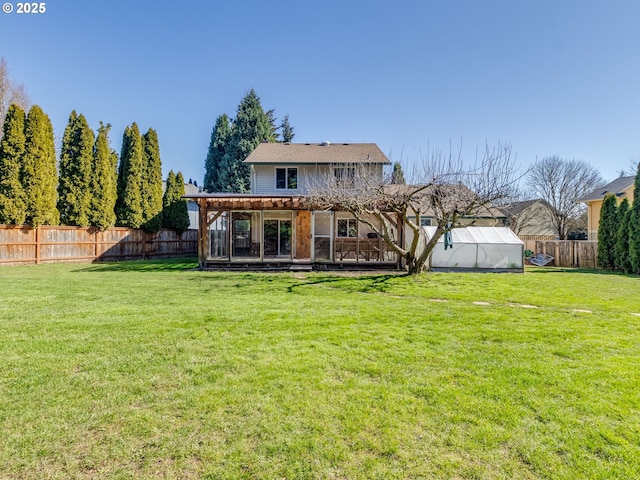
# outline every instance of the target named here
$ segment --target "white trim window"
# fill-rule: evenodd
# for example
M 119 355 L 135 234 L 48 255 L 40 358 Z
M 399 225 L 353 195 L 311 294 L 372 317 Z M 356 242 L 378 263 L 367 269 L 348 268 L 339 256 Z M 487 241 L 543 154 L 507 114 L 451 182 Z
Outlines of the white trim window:
M 337 237 L 348 238 L 353 238 L 357 237 L 357 220 L 354 218 L 342 218 L 337 220 Z
M 276 189 L 280 189 L 295 190 L 298 188 L 298 169 L 295 167 L 278 168 L 275 169 L 276 177 Z

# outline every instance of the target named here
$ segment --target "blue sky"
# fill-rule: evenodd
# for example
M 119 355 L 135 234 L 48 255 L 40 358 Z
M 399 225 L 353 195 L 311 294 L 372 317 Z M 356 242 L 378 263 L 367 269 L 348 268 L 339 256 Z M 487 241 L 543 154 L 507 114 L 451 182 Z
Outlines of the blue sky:
M 26 85 L 31 98 L 50 115 L 59 141 L 72 109 L 84 114 L 95 130 L 101 121 L 112 124 L 111 144 L 119 153 L 123 128 L 135 121 L 144 132 L 151 127 L 158 131 L 164 175 L 172 168 L 201 183 L 209 139 L 216 117 L 224 112 L 233 117 L 240 99 L 251 87 L 260 95 L 265 110 L 274 109 L 278 119 L 288 113 L 298 142 L 374 142 L 393 159 L 407 163 L 426 153 L 429 146 L 448 150 L 450 142 L 463 145 L 463 153 L 471 160 L 477 146 L 509 141 L 522 167 L 548 155 L 582 159 L 599 169 L 606 179 L 612 179 L 633 160 L 640 159 L 640 2 L 633 0 L 592 1 L 440 0 L 241 1 L 227 2 L 194 0 L 189 2 L 50 0 L 44 14 L 16 14 L 17 2 L 11 0 L 14 13 L 0 13 L 0 55 L 6 59 L 13 79 Z

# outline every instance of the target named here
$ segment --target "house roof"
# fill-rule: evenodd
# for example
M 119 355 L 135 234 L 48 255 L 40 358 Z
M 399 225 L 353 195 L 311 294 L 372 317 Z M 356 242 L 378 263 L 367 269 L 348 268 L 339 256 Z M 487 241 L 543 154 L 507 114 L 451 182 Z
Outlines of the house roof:
M 606 194 L 614 194 L 619 197 L 623 196 L 625 191 L 626 190 L 633 186 L 635 180 L 635 176 L 627 176 L 625 177 L 620 177 L 606 185 L 598 188 L 586 195 L 576 200 L 576 201 L 585 203 L 591 201 L 602 200 Z
M 513 202 L 509 204 L 500 206 L 501 210 L 507 214 L 513 216 L 517 216 L 525 210 L 534 205 L 538 203 L 547 208 L 554 209 L 547 201 L 543 199 L 531 199 L 533 200 L 528 200 L 516 202 Z
M 513 202 L 507 205 L 502 205 L 501 208 L 504 212 L 510 215 L 516 216 L 524 210 L 533 205 L 539 201 L 537 198 L 533 200 L 529 200 L 517 202 Z
M 255 164 L 326 164 L 349 163 L 362 163 L 391 164 L 389 160 L 375 143 L 355 143 L 349 144 L 324 142 L 320 144 L 300 143 L 262 143 L 245 159 L 244 163 Z
M 199 187 L 196 186 L 190 183 L 184 183 L 185 189 L 185 196 L 192 196 L 196 195 L 200 192 Z M 162 181 L 162 188 L 163 194 L 166 189 L 166 181 Z
M 200 192 L 199 187 L 198 187 L 191 183 L 185 183 L 185 194 L 188 195 L 192 195 L 197 194 Z

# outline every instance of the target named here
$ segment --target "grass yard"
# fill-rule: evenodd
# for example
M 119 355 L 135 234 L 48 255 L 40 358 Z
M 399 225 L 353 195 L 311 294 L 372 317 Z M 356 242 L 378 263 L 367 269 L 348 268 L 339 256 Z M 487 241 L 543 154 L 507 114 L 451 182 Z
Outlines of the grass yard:
M 196 263 L 183 261 L 0 268 L 0 479 L 200 478 L 217 479 L 640 479 L 640 277 L 534 268 L 523 274 L 425 274 L 414 278 L 390 275 L 340 276 L 329 274 L 204 273 L 190 270 Z

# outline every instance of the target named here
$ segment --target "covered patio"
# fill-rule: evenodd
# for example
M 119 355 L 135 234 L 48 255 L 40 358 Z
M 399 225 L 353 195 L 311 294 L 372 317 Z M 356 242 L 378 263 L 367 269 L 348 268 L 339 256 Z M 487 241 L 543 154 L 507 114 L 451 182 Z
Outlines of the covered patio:
M 198 194 L 185 197 L 196 202 L 199 208 L 198 254 L 200 268 L 295 269 L 368 268 L 398 268 L 398 257 L 375 232 L 368 224 L 358 221 L 348 212 L 310 209 L 303 196 L 282 196 L 235 194 Z M 390 217 L 393 232 L 399 232 L 397 223 Z

